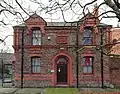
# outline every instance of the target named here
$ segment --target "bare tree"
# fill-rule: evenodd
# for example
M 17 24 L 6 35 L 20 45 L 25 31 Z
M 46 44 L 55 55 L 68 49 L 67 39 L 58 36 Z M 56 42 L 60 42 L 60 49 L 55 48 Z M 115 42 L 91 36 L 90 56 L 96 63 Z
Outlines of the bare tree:
M 105 4 L 109 6 L 113 11 L 112 12 L 116 14 L 116 16 L 120 21 L 120 1 L 118 0 L 104 0 Z
M 14 23 L 17 22 L 15 23 L 20 22 L 18 23 L 22 22 L 23 24 L 25 16 L 30 16 L 26 9 L 22 6 L 23 1 L 21 0 L 17 1 L 19 0 L 0 0 L 0 31 L 1 33 L 5 31 L 1 28 L 5 28 L 8 27 Z M 5 41 L 9 36 L 12 36 L 6 33 L 6 35 L 2 36 L 0 33 L 0 47 L 2 45 L 8 47 Z
M 97 18 L 101 18 L 105 17 L 110 18 L 108 17 L 113 17 L 113 16 L 119 19 L 120 21 L 120 1 L 118 0 L 50 0 L 46 1 L 38 0 L 27 0 L 29 1 L 23 0 L 1 0 L 0 3 L 0 27 L 4 25 L 9 25 L 13 24 L 10 22 L 16 22 L 20 23 L 21 21 L 23 24 L 25 18 L 30 16 L 31 12 L 41 12 L 43 11 L 48 14 L 53 14 L 57 13 L 61 14 L 60 16 L 62 17 L 64 21 L 68 22 L 69 20 L 67 19 L 71 16 L 72 21 L 77 21 L 81 18 L 79 17 L 85 16 L 88 12 L 92 12 L 93 9 L 97 2 L 97 9 L 101 10 Z M 36 6 L 37 5 L 37 8 L 31 8 L 32 6 Z M 0 38 L 0 41 L 5 40 Z M 112 15 L 110 14 L 108 13 L 112 13 Z M 35 3 L 36 5 L 34 5 Z
M 2 16 L 2 19 L 0 19 L 0 23 L 4 24 L 2 25 L 6 25 L 9 23 L 6 23 L 5 18 L 9 18 L 10 20 L 10 16 L 11 14 L 14 18 L 18 19 L 18 18 L 23 20 L 24 21 L 25 16 L 30 16 L 30 12 L 40 11 L 44 11 L 43 10 L 47 13 L 53 14 L 51 13 L 61 12 L 61 14 L 63 18 L 64 21 L 66 21 L 68 15 L 66 15 L 70 13 L 72 14 L 72 18 L 76 17 L 77 18 L 81 17 L 81 15 L 85 15 L 87 12 L 91 11 L 91 7 L 92 9 L 97 2 L 98 9 L 102 9 L 102 10 L 99 15 L 99 16 L 103 15 L 109 17 L 109 15 L 108 13 L 110 12 L 114 14 L 115 14 L 115 15 L 120 21 L 120 1 L 118 0 L 88 0 L 90 1 L 86 0 L 51 0 L 45 1 L 48 3 L 45 3 L 40 0 L 30 0 L 26 2 L 24 1 L 26 0 L 1 0 L 0 3 L 0 16 Z M 29 7 L 33 6 L 33 3 L 38 5 L 38 8 L 34 10 L 31 11 L 30 9 L 32 9 Z M 23 5 L 28 5 L 27 7 Z M 106 10 L 105 8 L 106 6 Z
M 98 6 L 97 4 L 99 10 L 102 10 L 99 15 L 98 17 L 100 17 L 100 16 L 109 18 L 110 17 L 115 17 L 119 19 L 120 21 L 120 1 L 118 0 L 49 0 L 48 4 L 46 6 L 42 6 L 42 3 L 40 1 L 36 0 L 29 0 L 33 3 L 37 3 L 36 4 L 40 5 L 41 8 L 47 11 L 45 12 L 48 13 L 54 13 L 60 11 L 64 21 L 68 21 L 65 19 L 69 19 L 68 18 L 66 15 L 66 13 L 72 13 L 73 17 L 78 16 L 78 19 L 82 14 L 83 16 L 87 13 L 85 12 L 91 11 L 91 7 L 92 9 L 93 7 L 97 2 Z M 109 13 L 111 13 L 114 15 L 109 15 Z

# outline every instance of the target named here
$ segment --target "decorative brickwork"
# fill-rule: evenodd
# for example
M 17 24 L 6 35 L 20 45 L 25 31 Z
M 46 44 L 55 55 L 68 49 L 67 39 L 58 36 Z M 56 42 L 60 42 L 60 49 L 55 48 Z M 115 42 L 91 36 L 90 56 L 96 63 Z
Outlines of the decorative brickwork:
M 20 87 L 21 73 L 21 45 L 22 33 L 23 27 L 25 31 L 24 38 L 24 63 L 23 67 L 24 83 L 24 87 L 38 87 L 57 86 L 58 84 L 57 78 L 58 76 L 57 64 L 56 60 L 61 57 L 63 57 L 67 58 L 67 82 L 65 83 L 61 82 L 59 85 L 63 84 L 67 84 L 69 86 L 76 86 L 76 37 L 77 27 L 76 25 L 72 26 L 71 25 L 71 24 L 66 23 L 66 26 L 58 22 L 58 26 L 48 25 L 43 19 L 36 14 L 34 14 L 32 18 L 27 19 L 26 24 L 27 25 L 22 27 L 20 26 L 14 26 L 14 36 L 15 34 L 14 41 L 14 45 L 13 45 L 15 52 L 16 61 L 14 65 L 15 67 L 15 73 L 14 71 L 15 79 L 15 85 L 16 87 Z M 101 68 L 100 55 L 100 51 L 99 51 L 94 48 L 85 48 L 81 51 L 79 51 L 79 72 L 79 86 L 94 86 L 99 87 L 101 84 Z M 83 61 L 84 63 L 83 58 L 85 56 L 92 56 L 94 57 L 93 66 L 93 74 L 83 74 L 83 65 L 82 67 Z M 41 29 L 42 37 L 41 41 L 41 45 L 32 45 L 31 40 L 32 42 L 31 28 L 33 28 L 34 27 L 38 27 Z M 31 65 L 31 57 L 39 57 L 41 58 L 40 67 L 40 73 L 34 73 L 34 74 L 30 71 L 32 70 Z M 88 23 L 84 24 L 80 24 L 79 27 L 81 31 L 78 31 L 78 45 L 79 49 L 84 46 L 81 44 L 83 36 L 82 27 L 80 26 L 90 26 L 95 27 L 93 26 L 97 24 L 93 21 L 95 20 L 90 19 Z M 109 84 L 109 80 L 110 80 L 109 76 L 108 57 L 104 55 L 104 82 Z M 94 43 L 92 45 L 96 47 L 101 44 L 100 43 L 100 34 L 95 32 L 93 28 L 93 39 Z

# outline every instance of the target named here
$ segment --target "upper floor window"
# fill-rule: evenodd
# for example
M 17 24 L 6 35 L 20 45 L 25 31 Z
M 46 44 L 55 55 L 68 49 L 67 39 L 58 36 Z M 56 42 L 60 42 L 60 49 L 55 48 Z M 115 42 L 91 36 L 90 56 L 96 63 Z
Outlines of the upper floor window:
M 83 59 L 83 73 L 93 73 L 93 62 L 94 58 L 90 56 L 85 56 Z
M 32 73 L 40 73 L 40 65 L 41 61 L 40 57 L 32 57 L 31 60 L 31 69 Z
M 84 30 L 83 34 L 82 45 L 92 45 L 92 31 L 91 27 L 86 27 Z
M 32 45 L 41 45 L 41 33 L 39 29 L 34 29 L 32 32 Z

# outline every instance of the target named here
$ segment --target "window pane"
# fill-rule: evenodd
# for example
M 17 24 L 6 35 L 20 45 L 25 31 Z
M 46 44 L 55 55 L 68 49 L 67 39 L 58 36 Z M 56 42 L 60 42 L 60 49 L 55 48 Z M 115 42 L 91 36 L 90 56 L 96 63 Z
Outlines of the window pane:
M 89 66 L 90 64 L 90 57 L 84 57 L 84 64 L 85 66 Z
M 36 37 L 37 38 L 33 38 L 33 45 L 41 45 L 41 39 Z
M 93 57 L 92 57 L 87 56 L 83 58 L 84 65 L 83 66 L 83 72 L 86 73 L 92 73 L 93 69 Z
M 35 73 L 35 68 L 36 67 L 32 66 L 32 72 Z
M 87 67 L 83 67 L 83 72 L 86 73 L 87 73 Z
M 83 37 L 92 37 L 92 31 L 88 29 L 85 29 L 83 33 Z
M 92 66 L 86 66 L 83 68 L 83 72 L 86 73 L 92 73 Z
M 93 59 L 93 57 L 90 57 L 90 65 L 92 65 Z
M 36 59 L 36 65 L 40 65 L 40 59 Z
M 33 45 L 37 44 L 36 43 L 36 38 L 33 38 Z
M 83 37 L 82 44 L 83 45 L 91 45 L 92 43 L 92 38 L 90 37 Z
M 32 73 L 39 73 L 40 71 L 40 58 L 32 58 L 32 66 L 31 70 L 32 68 Z
M 32 40 L 32 44 L 35 45 L 41 45 L 41 35 L 40 30 L 35 30 L 33 31 Z
M 82 43 L 80 44 L 85 45 L 91 45 L 92 43 L 92 30 L 88 29 L 85 29 L 83 33 L 83 36 Z
M 33 59 L 32 57 L 32 65 L 34 65 L 35 61 L 34 57 Z
M 88 57 L 84 59 L 87 59 L 85 61 L 85 65 L 88 66 L 90 65 L 90 58 Z
M 37 66 L 36 69 L 36 73 L 39 73 L 40 71 L 40 66 Z
M 88 69 L 88 73 L 92 73 L 92 66 L 89 66 Z

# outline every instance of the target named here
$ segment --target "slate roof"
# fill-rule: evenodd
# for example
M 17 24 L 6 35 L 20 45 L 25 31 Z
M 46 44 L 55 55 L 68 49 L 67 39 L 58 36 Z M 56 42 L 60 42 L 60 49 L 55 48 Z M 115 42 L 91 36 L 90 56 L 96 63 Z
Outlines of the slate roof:
M 47 22 L 47 26 L 77 26 L 77 23 L 67 22 L 69 23 L 63 22 Z

